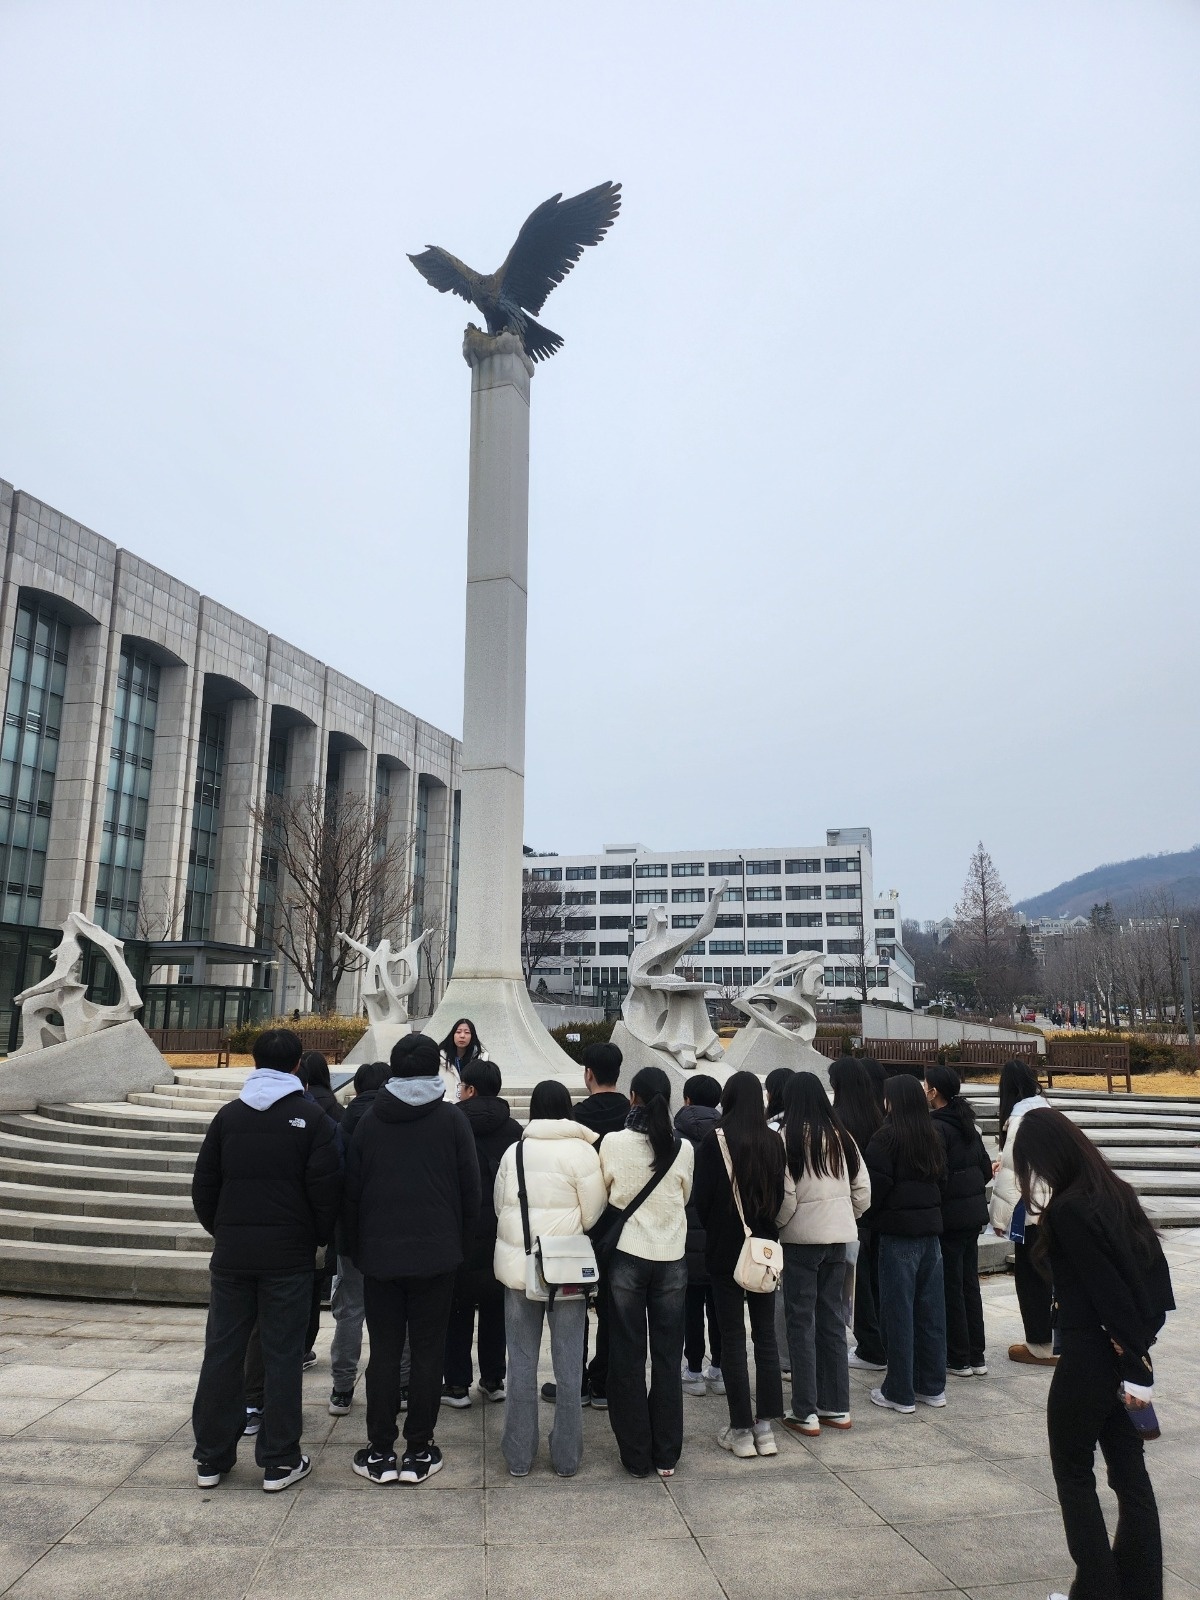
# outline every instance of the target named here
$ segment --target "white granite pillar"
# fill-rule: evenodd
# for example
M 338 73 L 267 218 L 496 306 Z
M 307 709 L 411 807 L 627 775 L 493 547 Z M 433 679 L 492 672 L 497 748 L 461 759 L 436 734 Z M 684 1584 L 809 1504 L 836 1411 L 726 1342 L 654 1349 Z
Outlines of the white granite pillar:
M 531 1083 L 549 1074 L 575 1082 L 580 1070 L 549 1036 L 537 1016 L 524 984 L 520 958 L 526 681 L 529 419 L 530 383 L 534 367 L 514 333 L 487 335 L 472 327 L 465 334 L 463 354 L 472 371 L 461 833 L 455 970 L 441 1003 L 423 1030 L 440 1038 L 458 1016 L 469 1015 L 491 1056 L 500 1064 L 507 1083 Z

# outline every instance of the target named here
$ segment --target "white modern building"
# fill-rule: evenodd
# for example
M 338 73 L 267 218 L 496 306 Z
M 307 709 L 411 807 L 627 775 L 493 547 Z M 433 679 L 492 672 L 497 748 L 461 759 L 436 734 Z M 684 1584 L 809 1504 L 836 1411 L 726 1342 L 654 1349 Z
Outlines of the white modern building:
M 786 954 L 810 950 L 824 955 L 826 995 L 831 999 L 862 999 L 864 979 L 871 999 L 913 1006 L 913 965 L 901 941 L 902 916 L 897 892 L 875 896 L 870 828 L 829 829 L 822 845 L 678 851 L 653 850 L 642 844 L 608 845 L 600 854 L 532 856 L 525 861 L 526 879 L 561 890 L 563 937 L 534 967 L 533 987 L 584 998 L 627 987 L 630 948 L 647 924 L 646 907 L 666 905 L 673 930 L 695 927 L 722 879 L 729 879 L 714 932 L 685 951 L 677 970 L 695 973 L 718 994 L 759 980 L 773 961 Z

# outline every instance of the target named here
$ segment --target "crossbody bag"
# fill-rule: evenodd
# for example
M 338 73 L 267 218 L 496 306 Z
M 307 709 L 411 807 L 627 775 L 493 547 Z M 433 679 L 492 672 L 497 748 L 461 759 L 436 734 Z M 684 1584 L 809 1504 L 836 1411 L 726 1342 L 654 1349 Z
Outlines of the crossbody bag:
M 718 1128 L 717 1138 L 729 1179 L 733 1200 L 744 1230 L 745 1236 L 733 1273 L 734 1282 L 746 1292 L 764 1294 L 774 1292 L 779 1283 L 783 1264 L 783 1251 L 779 1242 L 754 1236 L 745 1219 L 742 1203 L 726 1140 L 723 1132 Z
M 599 1285 L 599 1269 L 591 1241 L 586 1234 L 560 1236 L 542 1235 L 532 1239 L 523 1158 L 523 1140 L 516 1143 L 516 1162 L 519 1200 L 526 1260 L 525 1281 L 525 1297 L 531 1301 L 548 1302 L 552 1308 L 556 1295 L 576 1297 L 585 1296 Z
M 657 1173 L 653 1174 L 644 1186 L 624 1208 L 609 1204 L 597 1222 L 589 1232 L 601 1270 L 606 1273 L 610 1270 L 612 1257 L 619 1245 L 625 1225 L 672 1168 L 682 1146 L 682 1139 L 677 1144 L 673 1158 Z

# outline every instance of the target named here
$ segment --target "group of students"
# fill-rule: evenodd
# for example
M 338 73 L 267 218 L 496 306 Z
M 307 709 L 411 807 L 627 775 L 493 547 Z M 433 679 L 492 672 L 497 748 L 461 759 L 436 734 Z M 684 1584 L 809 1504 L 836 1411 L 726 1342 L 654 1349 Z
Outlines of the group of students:
M 734 1074 L 724 1083 L 693 1073 L 674 1120 L 667 1073 L 647 1066 L 619 1093 L 620 1050 L 595 1044 L 585 1052 L 586 1099 L 575 1105 L 560 1081 L 536 1086 L 524 1128 L 510 1116 L 499 1073 L 464 1018 L 442 1046 L 417 1033 L 398 1042 L 388 1065 L 358 1070 L 355 1096 L 338 1125 L 300 1081 L 301 1041 L 286 1029 L 260 1035 L 245 1090 L 215 1116 L 198 1157 L 192 1192 L 198 1217 L 215 1238 L 206 1349 L 193 1412 L 198 1484 L 213 1488 L 232 1467 L 245 1425 L 247 1347 L 256 1332 L 266 1381 L 255 1448 L 268 1492 L 298 1481 L 311 1467 L 301 1448 L 300 1390 L 319 1244 L 336 1240 L 332 1413 L 352 1409 L 364 1317 L 371 1347 L 365 1378 L 367 1445 L 354 1453 L 352 1470 L 376 1484 L 423 1482 L 444 1464 L 434 1437 L 440 1404 L 469 1405 L 476 1346 L 481 1397 L 507 1403 L 500 1448 L 513 1477 L 528 1476 L 540 1447 L 538 1364 L 547 1322 L 555 1381 L 540 1392 L 554 1407 L 548 1454 L 558 1476 L 573 1477 L 583 1457 L 583 1405 L 606 1409 L 622 1464 L 634 1477 L 673 1476 L 683 1450 L 684 1395 L 723 1394 L 728 1417 L 716 1441 L 738 1459 L 775 1455 L 774 1422 L 807 1437 L 850 1427 L 850 1364 L 884 1374 L 870 1400 L 897 1413 L 946 1404 L 946 1374 L 985 1375 L 986 1353 L 976 1254 L 994 1169 L 952 1068 L 887 1078 L 875 1064 L 844 1057 L 829 1068 L 833 1100 L 813 1073 Z M 1153 1383 L 1149 1349 L 1172 1303 L 1165 1259 L 1135 1197 L 1067 1118 L 1041 1100 L 1029 1070 L 1012 1062 L 1001 1081 L 1002 1134 L 991 1221 L 1016 1240 L 1026 1359 L 1058 1363 L 1049 1401 L 1051 1453 L 1070 1547 L 1086 1596 L 1149 1595 L 1159 1527 L 1136 1421 Z M 529 1293 L 531 1240 L 579 1238 L 607 1230 L 590 1360 L 586 1295 Z M 1095 1493 L 1091 1461 L 1098 1441 L 1122 1510 L 1116 1541 L 1110 1547 Z M 1055 1284 L 1059 1351 L 1049 1350 L 1030 1278 Z M 856 1350 L 848 1352 L 846 1325 L 851 1298 Z M 1118 1586 L 1136 1568 L 1142 1588 Z

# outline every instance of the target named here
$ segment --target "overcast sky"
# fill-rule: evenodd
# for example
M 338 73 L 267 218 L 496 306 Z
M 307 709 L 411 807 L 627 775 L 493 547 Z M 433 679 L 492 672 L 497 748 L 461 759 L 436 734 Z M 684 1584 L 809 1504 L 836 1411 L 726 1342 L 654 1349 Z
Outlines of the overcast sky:
M 1016 898 L 1108 860 L 1197 842 L 1197 525 L 1200 506 L 1200 7 L 1191 0 L 826 0 L 822 3 L 532 5 L 0 0 L 0 475 L 445 728 L 460 732 L 469 374 L 459 352 L 466 308 L 422 283 L 404 254 L 438 242 L 483 271 L 497 266 L 535 203 L 612 178 L 626 186 L 619 222 L 549 301 L 542 318 L 567 341 L 533 381 L 527 839 L 535 848 L 579 851 L 629 839 L 666 849 L 813 843 L 832 825 L 872 826 L 878 886 L 899 888 L 907 915 L 948 911 L 981 836 Z

